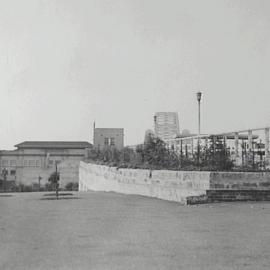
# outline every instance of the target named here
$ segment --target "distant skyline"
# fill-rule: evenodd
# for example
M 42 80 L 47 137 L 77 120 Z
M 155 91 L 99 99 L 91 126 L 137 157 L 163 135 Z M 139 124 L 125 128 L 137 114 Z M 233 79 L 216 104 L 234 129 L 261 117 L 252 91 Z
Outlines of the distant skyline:
M 125 128 L 125 145 L 131 145 L 143 142 L 145 131 L 149 129 L 154 130 L 154 113 L 161 111 L 178 112 L 181 131 L 185 128 L 197 133 L 197 107 L 196 92 L 203 92 L 201 107 L 201 133 L 214 133 L 270 125 L 270 78 L 269 74 L 270 52 L 270 2 L 266 0 L 168 0 L 24 0 L 10 0 L 0 2 L 0 142 L 0 149 L 12 149 L 15 144 L 28 140 L 39 140 L 92 141 L 94 120 L 97 127 L 112 128 Z

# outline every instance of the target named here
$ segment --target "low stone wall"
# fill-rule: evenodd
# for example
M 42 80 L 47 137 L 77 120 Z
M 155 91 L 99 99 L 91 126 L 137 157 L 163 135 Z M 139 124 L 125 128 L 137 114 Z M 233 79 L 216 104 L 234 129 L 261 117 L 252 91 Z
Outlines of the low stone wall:
M 179 202 L 185 204 L 187 203 L 187 198 L 196 201 L 196 197 L 201 198 L 207 198 L 207 191 L 212 190 L 233 190 L 270 190 L 270 172 L 259 173 L 247 172 L 214 172 L 192 171 L 147 170 L 133 169 L 118 169 L 115 167 L 110 167 L 80 162 L 79 173 L 79 191 L 86 191 L 90 190 L 99 191 L 112 191 L 127 194 L 135 194 Z
M 79 191 L 86 191 L 90 190 L 99 191 L 112 191 L 127 194 L 135 194 L 179 202 L 183 204 L 187 203 L 187 197 L 192 196 L 198 196 L 205 195 L 210 186 L 210 172 L 191 172 L 175 171 L 159 170 L 155 171 L 134 169 L 118 169 L 115 167 L 110 167 L 92 164 L 87 164 L 81 161 L 79 171 Z
M 221 190 L 219 189 L 234 190 L 269 190 L 270 188 L 270 172 L 211 172 L 210 179 L 210 189 Z

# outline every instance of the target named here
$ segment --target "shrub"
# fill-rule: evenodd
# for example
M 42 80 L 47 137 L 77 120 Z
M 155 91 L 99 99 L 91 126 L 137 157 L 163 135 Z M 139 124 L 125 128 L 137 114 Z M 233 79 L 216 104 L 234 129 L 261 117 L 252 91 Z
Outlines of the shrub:
M 70 182 L 66 184 L 65 189 L 65 190 L 72 191 L 78 191 L 78 183 L 76 182 Z

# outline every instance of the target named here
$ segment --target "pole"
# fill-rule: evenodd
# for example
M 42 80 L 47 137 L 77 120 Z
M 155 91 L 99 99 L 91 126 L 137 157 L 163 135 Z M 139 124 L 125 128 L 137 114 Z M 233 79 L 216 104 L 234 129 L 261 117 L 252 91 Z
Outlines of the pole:
M 200 136 L 201 133 L 200 128 L 200 121 L 201 123 L 200 118 L 200 100 L 198 100 L 198 135 Z
M 248 130 L 248 162 L 249 166 L 251 163 L 253 167 L 253 143 L 252 130 Z
M 198 165 L 200 161 L 200 138 L 201 130 L 200 126 L 201 122 L 200 117 L 200 103 L 202 94 L 201 92 L 197 92 L 198 109 Z
M 55 163 L 56 169 L 56 176 L 55 174 L 56 180 L 55 178 L 56 182 L 55 180 L 56 190 L 56 197 L 58 201 L 58 179 L 57 181 L 58 177 L 57 166 L 57 162 Z
M 180 144 L 180 150 L 181 160 L 182 162 L 183 152 L 183 143 L 181 139 Z
M 39 174 L 38 180 L 39 184 L 39 193 L 40 191 L 40 182 L 42 178 Z
M 269 140 L 269 128 L 266 128 L 265 131 L 265 165 L 267 169 L 269 166 L 270 155 L 269 146 L 270 145 Z
M 260 168 L 262 169 L 263 164 L 262 163 L 262 151 L 261 147 L 262 145 L 262 140 L 260 139 L 259 147 L 257 148 L 259 148 L 260 162 Z
M 6 188 L 7 174 L 7 169 L 5 168 L 3 172 L 3 191 L 6 192 Z

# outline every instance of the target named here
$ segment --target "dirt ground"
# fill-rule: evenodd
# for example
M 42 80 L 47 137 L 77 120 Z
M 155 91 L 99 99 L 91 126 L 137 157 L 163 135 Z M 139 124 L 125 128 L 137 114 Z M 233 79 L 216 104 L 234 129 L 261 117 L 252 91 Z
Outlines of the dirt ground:
M 136 196 L 97 192 L 76 193 L 72 196 L 65 196 L 60 200 L 50 200 L 50 196 L 46 196 L 42 193 L 17 193 L 10 197 L 0 196 L 0 269 L 24 270 L 53 269 L 175 269 L 193 270 L 198 269 L 212 270 L 225 269 L 257 269 L 261 270 L 270 268 L 270 203 L 231 203 L 209 204 L 194 206 L 182 206 L 176 203 Z

